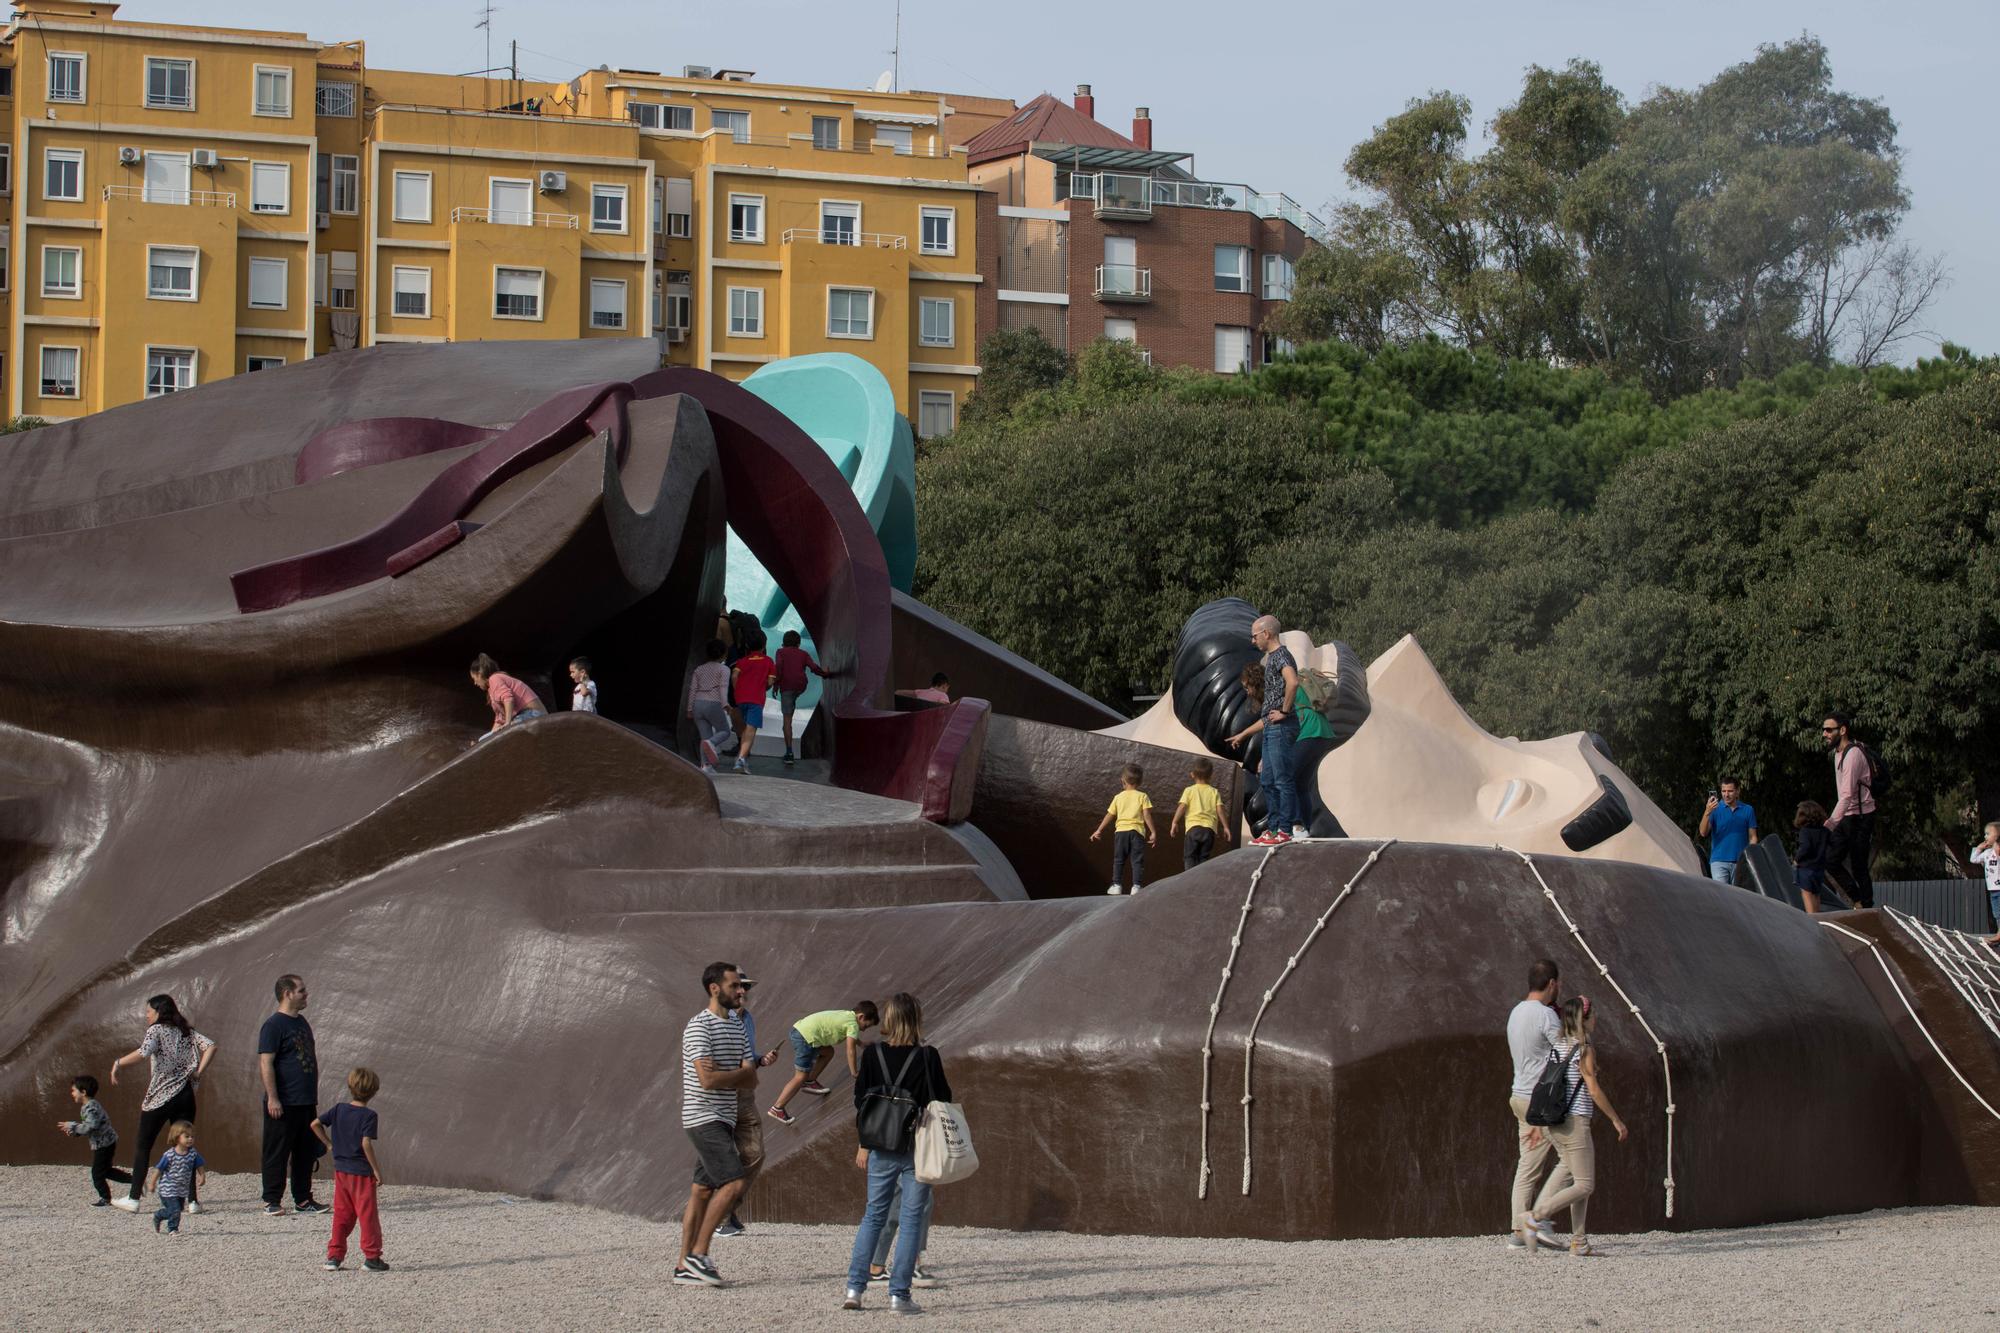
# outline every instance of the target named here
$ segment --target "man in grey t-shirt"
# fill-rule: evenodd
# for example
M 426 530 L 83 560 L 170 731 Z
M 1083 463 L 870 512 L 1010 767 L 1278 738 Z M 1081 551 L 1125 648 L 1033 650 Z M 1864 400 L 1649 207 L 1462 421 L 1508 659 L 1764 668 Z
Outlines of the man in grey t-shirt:
M 1527 996 L 1511 1010 L 1506 1028 L 1513 1065 L 1509 1102 L 1517 1125 L 1519 1160 L 1511 1194 L 1510 1227 L 1531 1208 L 1541 1173 L 1552 1146 L 1547 1134 L 1525 1122 L 1534 1086 L 1562 1028 L 1555 1008 L 1560 992 L 1559 968 L 1552 960 L 1542 959 L 1531 964 Z M 1516 1231 L 1509 1243 L 1523 1249 L 1530 1242 Z

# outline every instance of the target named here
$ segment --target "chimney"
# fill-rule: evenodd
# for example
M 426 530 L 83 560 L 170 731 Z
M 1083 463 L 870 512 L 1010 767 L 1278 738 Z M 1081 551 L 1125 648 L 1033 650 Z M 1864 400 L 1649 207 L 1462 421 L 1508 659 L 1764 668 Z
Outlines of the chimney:
M 1075 93 L 1074 105 L 1077 110 L 1086 116 L 1094 119 L 1094 100 L 1090 84 L 1077 84 Z
M 1152 126 L 1149 107 L 1136 107 L 1132 124 L 1131 138 L 1140 148 L 1149 150 L 1153 147 Z

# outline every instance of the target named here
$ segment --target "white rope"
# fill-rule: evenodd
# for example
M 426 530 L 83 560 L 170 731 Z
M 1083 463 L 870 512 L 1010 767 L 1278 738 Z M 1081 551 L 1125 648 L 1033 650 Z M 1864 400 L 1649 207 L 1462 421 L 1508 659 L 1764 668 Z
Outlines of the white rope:
M 1265 993 L 1244 1041 L 1244 1090 L 1242 1098 L 1244 1129 L 1244 1154 L 1241 1191 L 1247 1197 L 1251 1188 L 1251 1128 L 1252 1074 L 1256 1031 L 1278 991 L 1296 968 L 1300 960 L 1323 929 L 1333 913 L 1351 893 L 1362 878 L 1396 840 L 1391 838 L 1373 850 L 1314 924 L 1302 943 L 1290 957 L 1278 977 Z
M 1533 874 L 1544 894 L 1560 915 L 1573 938 L 1605 980 L 1626 1004 L 1628 1009 L 1654 1043 L 1662 1063 L 1665 1086 L 1666 1145 L 1665 1198 L 1665 1216 L 1670 1219 L 1674 1217 L 1676 1189 L 1673 1174 L 1674 1103 L 1670 1064 L 1666 1045 L 1630 996 L 1611 974 L 1609 969 L 1583 938 L 1577 925 L 1556 897 L 1531 856 L 1515 849 L 1502 847 L 1520 858 Z
M 1991 984 L 1972 975 L 1963 964 L 1964 960 L 1953 946 L 1949 932 L 1889 907 L 1884 907 L 1886 911 L 1918 945 L 1995 1037 L 2000 1038 L 2000 994 Z
M 1886 978 L 1918 1029 L 1941 1061 L 1968 1093 L 1996 1119 L 2000 1119 L 2000 1112 L 1979 1093 L 1944 1052 L 1921 1019 L 1912 1003 L 1896 980 L 1894 973 L 1875 942 L 1867 937 L 1836 923 L 1822 920 L 1818 923 L 1865 945 L 1874 955 Z
M 1245 926 L 1260 879 L 1278 845 L 1270 845 L 1252 876 L 1231 943 L 1229 956 L 1222 970 L 1215 999 L 1210 1005 L 1210 1018 L 1202 1049 L 1201 1136 L 1201 1157 L 1198 1198 L 1206 1200 L 1211 1173 L 1208 1151 L 1208 1126 L 1210 1112 L 1211 1060 L 1213 1034 L 1218 1021 L 1219 1009 L 1241 945 Z

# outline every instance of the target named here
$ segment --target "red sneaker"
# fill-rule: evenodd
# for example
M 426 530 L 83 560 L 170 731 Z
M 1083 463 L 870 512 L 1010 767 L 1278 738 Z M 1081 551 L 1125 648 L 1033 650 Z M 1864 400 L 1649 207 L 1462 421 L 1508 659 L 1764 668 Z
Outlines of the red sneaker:
M 826 1096 L 830 1094 L 830 1090 L 815 1079 L 807 1081 L 802 1087 L 801 1091 L 819 1096 Z
M 782 1123 L 789 1124 L 793 1123 L 794 1119 L 788 1111 L 780 1107 L 773 1107 L 766 1113 L 772 1118 Z

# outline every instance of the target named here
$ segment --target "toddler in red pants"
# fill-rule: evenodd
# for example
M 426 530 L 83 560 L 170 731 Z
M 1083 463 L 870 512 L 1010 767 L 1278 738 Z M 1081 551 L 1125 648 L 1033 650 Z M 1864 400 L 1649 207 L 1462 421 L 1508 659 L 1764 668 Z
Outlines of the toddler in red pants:
M 347 1085 L 351 1100 L 328 1109 L 313 1124 L 313 1132 L 330 1148 L 335 1168 L 335 1190 L 331 1232 L 324 1268 L 329 1271 L 340 1270 L 346 1254 L 348 1236 L 358 1223 L 364 1270 L 377 1273 L 390 1270 L 382 1255 L 383 1243 L 377 1208 L 377 1192 L 383 1181 L 374 1146 L 379 1134 L 378 1115 L 368 1104 L 380 1089 L 380 1078 L 367 1067 L 357 1067 L 348 1074 Z

